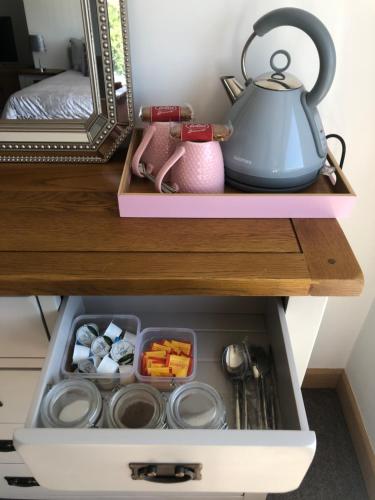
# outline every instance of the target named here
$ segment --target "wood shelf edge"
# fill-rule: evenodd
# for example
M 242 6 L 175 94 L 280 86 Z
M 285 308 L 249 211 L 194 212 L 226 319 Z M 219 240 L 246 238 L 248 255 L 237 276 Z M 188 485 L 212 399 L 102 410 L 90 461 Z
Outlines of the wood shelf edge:
M 291 219 L 308 268 L 311 279 L 311 287 L 308 295 L 319 296 L 359 296 L 364 288 L 364 275 L 354 254 L 339 224 L 336 219 Z

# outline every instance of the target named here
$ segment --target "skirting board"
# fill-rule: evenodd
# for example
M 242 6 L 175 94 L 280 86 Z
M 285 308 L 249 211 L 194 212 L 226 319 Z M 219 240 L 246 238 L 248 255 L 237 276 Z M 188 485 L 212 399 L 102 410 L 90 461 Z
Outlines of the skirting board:
M 345 370 L 341 369 L 308 369 L 303 382 L 302 388 L 328 389 L 335 389 L 338 395 L 346 422 L 353 442 L 364 479 L 370 500 L 375 500 L 375 454 L 373 450 L 367 433 L 363 421 L 357 402 Z
M 336 389 L 340 379 L 344 373 L 344 369 L 308 369 L 304 378 L 303 382 L 302 387 L 308 389 Z

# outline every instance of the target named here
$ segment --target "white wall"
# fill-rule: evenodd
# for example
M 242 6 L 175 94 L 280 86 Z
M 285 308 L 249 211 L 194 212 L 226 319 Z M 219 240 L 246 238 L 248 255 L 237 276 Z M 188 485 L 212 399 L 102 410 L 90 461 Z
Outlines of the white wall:
M 374 298 L 375 290 L 375 213 L 374 206 L 375 172 L 373 160 L 375 133 L 375 99 L 370 85 L 364 84 L 361 75 L 366 75 L 372 81 L 375 77 L 375 60 L 372 54 L 375 47 L 375 2 L 371 0 L 361 0 L 354 2 L 346 0 L 340 2 L 339 16 L 337 20 L 342 32 L 346 34 L 338 46 L 339 56 L 338 74 L 333 92 L 336 102 L 336 107 L 329 110 L 329 120 L 332 124 L 332 129 L 337 130 L 346 138 L 348 145 L 348 155 L 345 169 L 358 195 L 357 205 L 351 217 L 341 222 L 343 228 L 360 263 L 365 275 L 365 288 L 361 297 L 329 299 L 327 308 L 311 360 L 310 365 L 316 367 L 345 367 L 354 344 Z
M 375 453 L 375 404 L 374 391 L 375 369 L 374 354 L 375 356 L 375 301 L 374 301 L 358 338 L 351 353 L 347 367 L 347 373 L 361 411 L 364 423 Z
M 345 367 L 349 355 L 374 296 L 375 282 L 375 213 L 373 200 L 375 191 L 375 169 L 373 159 L 373 146 L 375 139 L 375 100 L 373 86 L 375 79 L 375 0 L 285 0 L 189 0 L 128 0 L 132 57 L 136 108 L 143 104 L 169 104 L 189 102 L 194 106 L 197 120 L 224 120 L 230 105 L 218 77 L 224 74 L 234 74 L 240 77 L 240 57 L 243 46 L 252 29 L 253 23 L 263 14 L 272 9 L 284 6 L 293 6 L 307 9 L 319 17 L 329 29 L 335 42 L 337 53 L 337 74 L 332 89 L 320 107 L 326 133 L 337 132 L 344 136 L 349 146 L 345 170 L 358 195 L 358 204 L 351 217 L 341 223 L 365 273 L 367 286 L 361 298 L 330 299 L 310 364 L 315 367 Z M 317 56 L 310 40 L 299 31 L 289 28 L 282 28 L 253 43 L 248 59 L 248 71 L 253 77 L 268 69 L 268 60 L 273 51 L 282 48 L 290 51 L 292 58 L 291 71 L 303 81 L 308 89 L 313 84 L 317 73 Z
M 28 27 L 30 34 L 43 34 L 45 39 L 47 48 L 47 53 L 41 54 L 42 66 L 49 68 L 69 69 L 68 48 L 69 38 L 81 38 L 84 36 L 83 27 L 83 21 L 81 9 L 80 0 L 24 0 L 24 4 Z M 35 66 L 39 65 L 38 59 L 40 55 L 34 55 Z

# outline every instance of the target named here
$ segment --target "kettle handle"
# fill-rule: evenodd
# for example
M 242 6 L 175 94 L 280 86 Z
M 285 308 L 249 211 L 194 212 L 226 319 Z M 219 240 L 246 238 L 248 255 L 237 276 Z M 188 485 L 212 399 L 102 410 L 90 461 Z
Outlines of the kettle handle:
M 296 8 L 287 7 L 274 10 L 261 17 L 253 26 L 254 31 L 246 43 L 242 55 L 242 71 L 247 84 L 251 81 L 247 75 L 245 64 L 247 51 L 250 45 L 256 36 L 261 36 L 278 27 L 285 26 L 290 26 L 298 28 L 305 32 L 313 41 L 318 51 L 320 62 L 320 66 L 318 78 L 312 90 L 306 94 L 306 104 L 313 108 L 317 106 L 325 96 L 331 87 L 335 75 L 336 63 L 336 54 L 334 44 L 328 31 L 322 22 L 316 17 L 310 13 L 304 10 Z

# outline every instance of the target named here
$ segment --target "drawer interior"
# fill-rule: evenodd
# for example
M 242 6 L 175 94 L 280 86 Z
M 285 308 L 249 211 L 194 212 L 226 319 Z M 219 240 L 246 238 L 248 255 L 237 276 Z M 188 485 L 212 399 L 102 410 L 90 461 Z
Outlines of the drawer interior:
M 187 492 L 204 493 L 245 492 L 260 493 L 289 491 L 298 487 L 310 465 L 315 452 L 315 434 L 309 430 L 295 366 L 283 308 L 280 300 L 272 298 L 259 299 L 229 297 L 71 297 L 64 300 L 40 381 L 31 406 L 25 428 L 16 431 L 14 441 L 17 450 L 40 484 L 50 489 L 65 490 L 148 493 L 155 493 L 155 484 L 148 481 L 133 480 L 129 464 L 201 464 L 202 478 L 185 484 L 157 484 L 158 491 L 171 494 Z M 69 340 L 70 327 L 74 318 L 83 314 L 134 314 L 140 318 L 143 327 L 183 327 L 195 329 L 198 339 L 198 371 L 196 379 L 210 384 L 217 388 L 224 398 L 229 416 L 229 430 L 186 429 L 47 429 L 40 426 L 40 404 L 50 385 L 61 380 L 62 356 Z M 234 430 L 233 405 L 234 401 L 232 384 L 226 379 L 221 367 L 221 353 L 225 345 L 245 339 L 250 343 L 272 348 L 276 377 L 282 426 L 275 430 Z
M 198 297 L 111 297 L 101 298 L 89 297 L 73 298 L 69 299 L 69 308 L 59 329 L 55 341 L 59 346 L 53 351 L 53 360 L 48 364 L 41 393 L 38 401 L 40 401 L 48 386 L 61 380 L 61 356 L 70 340 L 68 336 L 72 320 L 80 314 L 136 314 L 141 320 L 141 327 L 183 327 L 195 329 L 197 335 L 198 357 L 196 381 L 208 383 L 216 388 L 223 398 L 226 407 L 228 428 L 235 429 L 235 407 L 233 383 L 228 379 L 221 365 L 221 356 L 225 346 L 245 340 L 250 344 L 263 346 L 267 351 L 271 348 L 273 355 L 279 406 L 280 424 L 279 429 L 288 430 L 300 430 L 307 427 L 304 412 L 299 410 L 293 387 L 293 378 L 289 364 L 294 361 L 286 345 L 280 318 L 280 303 L 272 299 Z M 30 427 L 41 427 L 39 415 L 39 406 L 37 403 L 29 421 Z M 105 400 L 111 396 L 111 392 L 101 391 Z

